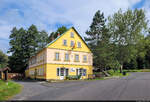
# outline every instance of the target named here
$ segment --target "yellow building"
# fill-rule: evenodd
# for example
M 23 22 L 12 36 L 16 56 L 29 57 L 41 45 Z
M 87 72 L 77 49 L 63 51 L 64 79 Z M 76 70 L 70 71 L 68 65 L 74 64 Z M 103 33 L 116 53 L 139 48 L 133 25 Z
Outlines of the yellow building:
M 36 54 L 36 56 L 31 57 L 29 60 L 29 68 L 25 71 L 26 75 L 26 77 L 41 79 L 48 80 L 55 79 L 59 79 L 61 80 L 66 78 L 66 76 L 71 75 L 81 75 L 81 79 L 84 79 L 90 77 L 88 76 L 93 74 L 93 56 L 91 51 L 85 42 L 79 34 L 75 29 L 76 28 L 72 27 L 64 33 L 59 36 L 51 42 L 44 48 Z

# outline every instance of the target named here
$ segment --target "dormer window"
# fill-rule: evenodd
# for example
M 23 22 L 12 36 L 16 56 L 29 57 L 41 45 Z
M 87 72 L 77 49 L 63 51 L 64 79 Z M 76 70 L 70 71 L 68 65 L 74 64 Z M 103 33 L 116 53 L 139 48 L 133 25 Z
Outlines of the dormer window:
M 74 33 L 72 31 L 70 34 L 71 39 L 72 38 L 74 38 Z

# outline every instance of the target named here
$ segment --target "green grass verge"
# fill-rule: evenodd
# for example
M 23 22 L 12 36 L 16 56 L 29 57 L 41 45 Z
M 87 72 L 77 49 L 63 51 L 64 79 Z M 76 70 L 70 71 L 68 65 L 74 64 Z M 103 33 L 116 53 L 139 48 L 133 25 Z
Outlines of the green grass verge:
M 6 82 L 1 80 L 0 81 L 0 100 L 8 100 L 9 99 L 13 96 L 17 94 L 21 91 L 22 87 L 21 85 L 11 81 Z
M 112 70 L 111 70 L 106 71 L 112 76 L 118 76 L 122 77 L 123 76 L 127 76 L 128 74 L 126 71 L 126 75 L 123 75 L 122 72 L 121 74 L 119 70 L 116 70 L 115 72 Z
M 83 81 L 87 81 L 96 80 L 105 80 L 105 78 L 103 77 L 99 78 L 91 79 L 86 79 Z
M 129 72 L 150 72 L 150 69 L 132 69 L 128 70 L 124 70 L 124 71 Z

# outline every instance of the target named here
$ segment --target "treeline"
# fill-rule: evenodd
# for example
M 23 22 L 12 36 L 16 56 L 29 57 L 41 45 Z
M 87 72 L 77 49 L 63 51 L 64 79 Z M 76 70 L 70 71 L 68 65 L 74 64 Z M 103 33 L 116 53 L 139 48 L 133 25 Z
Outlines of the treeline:
M 9 46 L 10 44 L 10 50 L 9 48 L 8 53 L 11 53 L 11 56 L 7 57 L 9 58 L 8 65 L 11 69 L 12 72 L 15 72 L 24 73 L 25 70 L 28 66 L 28 61 L 31 56 L 33 56 L 44 47 L 48 44 L 51 40 L 56 38 L 58 33 L 62 34 L 64 32 L 68 29 L 67 28 L 63 26 L 59 28 L 58 29 L 56 32 L 52 32 L 49 37 L 48 34 L 45 30 L 39 31 L 35 25 L 32 25 L 27 29 L 22 28 L 18 29 L 15 27 L 13 28 L 9 37 L 10 39 Z
M 95 14 L 93 18 L 93 20 L 89 28 L 86 32 L 85 40 L 88 44 L 92 51 L 94 55 L 94 67 L 98 69 L 103 70 L 107 68 L 111 68 L 114 69 L 120 68 L 120 71 L 122 71 L 122 68 L 127 69 L 137 69 L 150 68 L 150 30 L 148 27 L 148 21 L 145 15 L 145 11 L 141 9 L 137 9 L 133 10 L 127 9 L 124 13 L 120 8 L 120 10 L 107 18 L 104 17 L 104 13 L 98 10 Z
M 145 11 L 141 9 L 137 10 L 139 9 L 131 10 L 129 9 L 124 12 L 120 9 L 120 10 L 107 18 L 104 17 L 104 13 L 98 10 L 95 14 L 93 18 L 93 20 L 91 24 L 86 32 L 85 31 L 86 35 L 84 38 L 88 45 L 91 49 L 93 53 L 94 62 L 94 68 L 97 68 L 101 70 L 108 68 L 110 68 L 115 69 L 120 68 L 120 72 L 122 68 L 131 69 L 137 68 L 139 69 L 146 68 L 150 68 L 150 30 L 148 26 L 148 21 L 145 15 Z M 64 33 L 68 29 L 64 26 L 58 28 L 56 32 L 52 32 L 49 36 L 47 32 L 43 30 L 39 31 L 35 25 L 32 25 L 27 29 L 22 28 L 18 29 L 15 26 L 12 30 L 9 39 L 10 37 L 10 48 L 8 52 L 12 54 L 9 58 L 8 64 L 12 71 L 12 72 L 16 72 L 23 73 L 28 66 L 28 61 L 30 57 L 34 55 L 40 50 L 47 44 L 54 39 L 60 34 Z
M 4 68 L 7 67 L 8 63 L 8 56 L 0 50 L 0 68 Z

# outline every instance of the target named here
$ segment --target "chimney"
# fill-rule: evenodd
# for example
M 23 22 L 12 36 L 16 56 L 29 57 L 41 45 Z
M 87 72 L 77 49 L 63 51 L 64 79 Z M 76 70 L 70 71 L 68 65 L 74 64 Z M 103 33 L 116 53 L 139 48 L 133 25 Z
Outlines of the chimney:
M 60 34 L 58 31 L 57 37 L 61 35 Z

